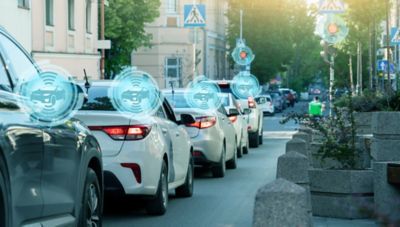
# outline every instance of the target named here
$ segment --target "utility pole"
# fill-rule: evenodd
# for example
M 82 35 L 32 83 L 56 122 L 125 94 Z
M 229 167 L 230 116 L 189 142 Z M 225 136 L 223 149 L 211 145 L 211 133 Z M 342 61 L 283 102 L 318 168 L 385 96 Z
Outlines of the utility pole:
M 330 78 L 329 95 L 330 108 L 329 111 L 329 116 L 332 117 L 333 101 L 333 95 L 334 77 L 334 70 L 335 58 L 334 54 L 331 54 L 330 59 Z
M 105 40 L 105 12 L 104 0 L 101 0 L 100 13 L 101 27 L 100 30 L 100 38 L 101 40 Z M 105 79 L 105 49 L 101 49 L 101 53 L 100 70 L 101 72 L 100 79 L 103 80 Z
M 387 60 L 388 64 L 387 69 L 387 77 L 386 88 L 386 93 L 391 93 L 391 85 L 390 70 L 391 66 L 390 45 L 390 33 L 389 28 L 390 24 L 389 22 L 390 4 L 390 0 L 386 0 L 386 42 Z
M 240 13 L 240 40 L 243 40 L 243 11 L 241 8 Z

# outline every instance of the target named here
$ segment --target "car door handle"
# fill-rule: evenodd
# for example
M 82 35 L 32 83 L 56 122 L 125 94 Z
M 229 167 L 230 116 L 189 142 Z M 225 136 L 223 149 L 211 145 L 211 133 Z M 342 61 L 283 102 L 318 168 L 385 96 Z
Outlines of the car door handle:
M 166 128 L 162 128 L 162 131 L 164 134 L 167 133 L 167 129 Z
M 180 135 L 180 133 L 178 132 L 176 132 L 176 136 L 179 137 Z

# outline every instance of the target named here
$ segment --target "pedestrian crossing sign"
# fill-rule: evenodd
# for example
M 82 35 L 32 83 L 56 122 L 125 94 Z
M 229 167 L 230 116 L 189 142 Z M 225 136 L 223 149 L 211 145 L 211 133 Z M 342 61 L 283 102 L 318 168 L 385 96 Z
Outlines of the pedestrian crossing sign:
M 319 5 L 319 13 L 323 14 L 338 13 L 344 13 L 345 11 L 345 4 L 340 0 L 320 0 Z
M 400 43 L 400 31 L 399 29 L 395 27 L 396 28 L 392 28 L 391 31 L 391 44 L 394 45 L 399 45 Z
M 184 6 L 184 27 L 205 27 L 206 25 L 206 8 L 205 4 L 188 4 Z

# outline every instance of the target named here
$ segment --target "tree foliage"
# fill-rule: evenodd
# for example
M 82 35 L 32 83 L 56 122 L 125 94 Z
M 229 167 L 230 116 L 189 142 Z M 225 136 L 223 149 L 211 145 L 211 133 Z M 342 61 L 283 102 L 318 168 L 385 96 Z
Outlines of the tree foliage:
M 244 37 L 248 46 L 252 48 L 256 54 L 256 58 L 251 67 L 252 73 L 258 77 L 260 81 L 267 82 L 279 73 L 286 72 L 290 86 L 299 89 L 303 89 L 320 70 L 324 65 L 319 55 L 320 50 L 318 38 L 314 35 L 315 21 L 315 14 L 312 14 L 304 0 L 249 0 L 245 1 L 237 0 L 230 0 L 228 16 L 229 21 L 228 32 L 229 42 L 231 51 L 235 46 L 236 40 L 239 36 L 240 25 L 239 18 L 240 9 L 244 10 Z
M 106 51 L 106 77 L 110 77 L 116 74 L 125 66 L 130 65 L 131 52 L 141 46 L 148 46 L 152 37 L 145 32 L 144 25 L 153 21 L 159 14 L 160 0 L 109 0 L 109 6 L 105 8 L 105 38 L 111 40 L 112 48 Z

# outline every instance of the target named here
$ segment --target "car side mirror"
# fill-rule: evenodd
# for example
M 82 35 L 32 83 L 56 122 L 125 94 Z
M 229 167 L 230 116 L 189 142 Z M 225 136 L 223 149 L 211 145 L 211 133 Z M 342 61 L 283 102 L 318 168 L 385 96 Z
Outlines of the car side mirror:
M 229 109 L 229 111 L 228 115 L 231 116 L 238 116 L 240 114 L 238 110 L 234 108 L 230 108 L 232 109 Z
M 196 121 L 192 115 L 188 114 L 181 114 L 180 116 L 181 120 L 180 118 L 180 124 L 187 125 L 195 123 Z
M 252 111 L 248 108 L 245 108 L 243 111 L 243 112 L 245 115 L 249 115 L 251 112 Z

